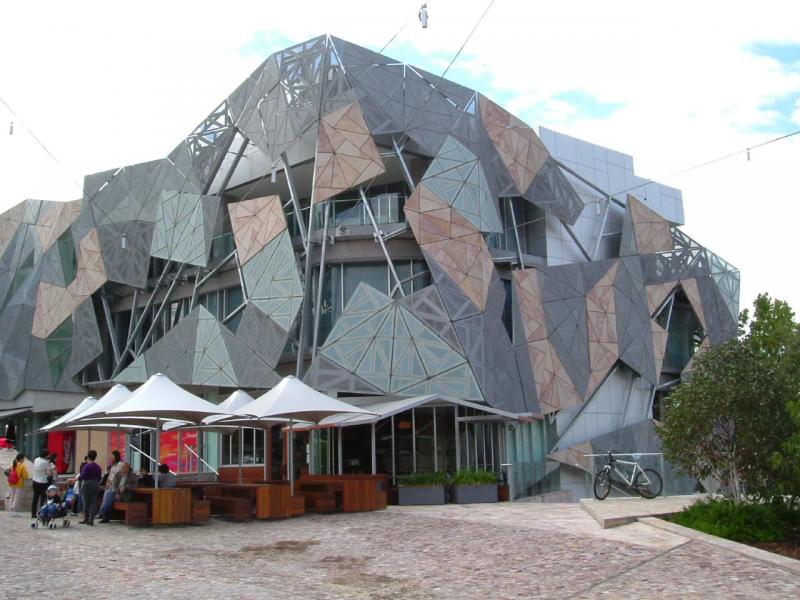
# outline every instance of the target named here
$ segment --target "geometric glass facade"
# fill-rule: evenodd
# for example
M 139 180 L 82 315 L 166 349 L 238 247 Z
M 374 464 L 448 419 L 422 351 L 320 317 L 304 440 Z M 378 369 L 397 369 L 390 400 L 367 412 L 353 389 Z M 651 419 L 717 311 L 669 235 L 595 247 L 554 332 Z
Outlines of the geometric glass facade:
M 221 396 L 237 388 L 265 391 L 290 372 L 329 394 L 399 398 L 437 394 L 536 419 L 513 431 L 484 424 L 469 429 L 459 420 L 437 425 L 437 442 L 429 433 L 442 415 L 421 407 L 414 414 L 421 447 L 402 452 L 414 470 L 452 464 L 457 422 L 466 429 L 458 438 L 471 465 L 499 465 L 499 455 L 513 461 L 528 492 L 556 485 L 579 492 L 586 464 L 578 457 L 593 449 L 652 451 L 659 447 L 652 402 L 691 369 L 693 354 L 736 335 L 739 271 L 682 232 L 683 210 L 680 191 L 637 177 L 630 156 L 542 128 L 538 132 L 479 92 L 331 36 L 321 36 L 272 55 L 164 158 L 85 176 L 83 198 L 69 203 L 28 200 L 0 214 L 0 411 L 30 406 L 34 412 L 69 408 L 88 392 L 98 395 L 115 382 L 136 385 L 158 371 L 206 395 Z M 263 444 L 254 433 L 245 450 L 252 460 L 264 460 Z M 234 452 L 231 440 L 225 441 L 229 461 Z M 337 460 L 330 451 L 319 463 Z

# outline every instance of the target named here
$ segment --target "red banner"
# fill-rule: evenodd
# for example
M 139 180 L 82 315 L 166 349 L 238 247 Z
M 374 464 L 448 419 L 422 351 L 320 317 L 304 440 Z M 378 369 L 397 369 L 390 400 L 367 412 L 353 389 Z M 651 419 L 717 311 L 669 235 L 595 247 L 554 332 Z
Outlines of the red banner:
M 56 467 L 58 474 L 64 473 L 73 472 L 75 468 L 74 457 L 75 442 L 76 436 L 75 432 L 66 431 L 48 432 L 47 444 L 48 452 L 57 454 Z
M 126 434 L 123 432 L 114 430 L 108 433 L 108 454 L 110 458 L 111 450 L 118 450 L 120 453 L 122 461 L 126 461 Z

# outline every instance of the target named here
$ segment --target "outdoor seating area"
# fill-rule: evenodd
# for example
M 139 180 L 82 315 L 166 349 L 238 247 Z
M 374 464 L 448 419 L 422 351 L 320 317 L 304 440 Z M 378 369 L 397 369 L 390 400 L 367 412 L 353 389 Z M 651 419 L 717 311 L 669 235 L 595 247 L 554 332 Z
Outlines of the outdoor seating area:
M 202 525 L 214 518 L 236 522 L 293 518 L 309 513 L 349 513 L 383 510 L 390 504 L 430 504 L 430 499 L 419 495 L 432 487 L 423 485 L 428 477 L 440 478 L 463 469 L 480 471 L 490 479 L 482 483 L 494 502 L 509 498 L 508 483 L 500 478 L 499 464 L 506 460 L 505 423 L 528 424 L 503 411 L 433 394 L 411 398 L 347 398 L 352 404 L 325 395 L 290 375 L 256 398 L 239 389 L 219 403 L 209 402 L 180 387 L 163 374 L 155 374 L 133 392 L 119 383 L 99 398 L 87 397 L 79 406 L 42 428 L 42 432 L 88 430 L 90 448 L 92 431 L 105 431 L 107 444 L 123 452 L 146 483 L 126 490 L 124 495 L 108 500 L 102 520 L 115 520 L 134 526 Z M 115 491 L 112 480 L 98 488 L 98 505 L 108 490 Z M 453 486 L 453 501 L 461 501 L 461 490 Z M 438 485 L 440 502 L 444 502 L 444 486 Z M 172 455 L 172 467 L 164 460 Z M 181 442 L 194 439 L 194 446 Z
M 133 526 L 206 524 L 212 516 L 238 522 L 296 517 L 307 513 L 353 512 L 385 509 L 387 501 L 387 479 L 385 475 L 303 475 L 295 487 L 291 456 L 288 452 L 287 480 L 269 480 L 266 468 L 245 467 L 240 463 L 238 468 L 212 469 L 212 480 L 206 481 L 172 475 L 175 485 L 160 487 L 161 476 L 155 478 L 153 487 L 132 487 L 127 490 L 125 499 L 120 498 L 112 503 L 106 517 Z M 288 427 L 288 444 L 292 444 L 292 429 L 295 423 L 307 427 L 333 415 L 372 415 L 367 411 L 319 393 L 291 376 L 257 399 L 239 390 L 218 406 L 186 391 L 161 374 L 156 374 L 134 392 L 118 384 L 100 399 L 90 397 L 73 410 L 46 426 L 43 431 L 66 429 L 96 429 L 116 431 L 147 431 L 154 435 L 156 456 L 160 456 L 160 433 L 166 430 L 186 428 L 213 431 L 235 431 L 243 428 L 266 429 L 277 424 Z M 131 449 L 152 462 L 159 463 L 141 449 L 131 445 Z M 72 484 L 70 480 L 60 482 L 62 489 Z M 106 488 L 101 486 L 98 493 L 101 499 Z

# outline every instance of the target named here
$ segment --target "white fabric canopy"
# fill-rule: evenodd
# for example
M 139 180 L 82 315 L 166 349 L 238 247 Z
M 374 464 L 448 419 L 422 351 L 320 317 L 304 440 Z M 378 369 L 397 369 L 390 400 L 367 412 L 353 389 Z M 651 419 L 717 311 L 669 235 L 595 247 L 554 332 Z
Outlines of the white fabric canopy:
M 73 417 L 69 420 L 71 425 L 76 425 L 88 419 L 102 419 L 107 411 L 115 408 L 130 398 L 131 394 L 130 390 L 125 386 L 121 384 L 116 384 L 105 393 L 92 407 Z
M 181 421 L 170 421 L 164 424 L 163 430 L 168 431 L 180 428 L 200 428 L 207 431 L 212 430 L 226 432 L 237 428 L 241 425 L 237 423 L 217 423 L 225 419 L 231 419 L 230 415 L 226 414 L 216 414 L 204 418 L 200 424 L 198 425 Z M 252 396 L 243 390 L 236 390 L 222 402 L 218 406 L 218 413 L 227 411 L 238 412 L 238 409 L 254 400 Z
M 240 408 L 240 412 L 251 415 L 261 423 L 289 419 L 289 451 L 287 460 L 291 494 L 294 495 L 293 438 L 293 419 L 299 419 L 316 423 L 329 416 L 342 413 L 357 414 L 373 414 L 365 410 L 340 401 L 321 393 L 291 375 L 286 377 L 271 390 L 250 403 Z M 237 419 L 237 423 L 242 423 L 242 419 Z
M 317 423 L 328 416 L 341 413 L 362 414 L 373 414 L 366 410 L 346 403 L 321 393 L 307 385 L 292 375 L 286 377 L 271 390 L 250 403 L 240 408 L 239 412 L 248 414 L 258 419 L 284 418 L 295 419 Z
M 80 404 L 64 415 L 45 426 L 40 428 L 40 431 L 52 431 L 58 428 L 65 428 L 68 421 L 79 416 L 85 411 L 89 410 L 98 403 L 98 399 L 92 396 L 87 396 Z
M 340 414 L 325 418 L 318 425 L 323 426 L 334 426 L 339 427 L 355 425 L 369 424 L 416 407 L 425 406 L 460 406 L 473 409 L 497 417 L 513 421 L 518 420 L 518 415 L 497 409 L 492 407 L 438 394 L 430 394 L 422 396 L 403 398 L 396 398 L 388 397 L 376 402 L 374 398 L 370 398 L 370 402 L 362 404 L 363 398 L 353 399 L 354 402 L 358 402 L 361 407 L 369 411 L 369 414 Z
M 125 401 L 116 407 L 106 411 L 107 417 L 116 419 L 121 422 L 129 422 L 129 418 L 139 418 L 145 420 L 155 420 L 161 423 L 168 420 L 177 420 L 192 423 L 201 423 L 204 418 L 213 415 L 238 416 L 239 413 L 223 409 L 183 389 L 174 383 L 165 375 L 159 373 L 152 376 Z
M 123 402 L 114 408 L 106 411 L 107 420 L 115 419 L 119 424 L 134 422 L 151 423 L 155 429 L 156 441 L 156 459 L 160 462 L 160 433 L 165 421 L 176 420 L 199 424 L 205 418 L 212 415 L 240 416 L 238 413 L 222 409 L 217 405 L 210 403 L 178 386 L 165 375 L 159 373 L 152 376 Z M 158 477 L 155 478 L 155 488 L 159 487 Z

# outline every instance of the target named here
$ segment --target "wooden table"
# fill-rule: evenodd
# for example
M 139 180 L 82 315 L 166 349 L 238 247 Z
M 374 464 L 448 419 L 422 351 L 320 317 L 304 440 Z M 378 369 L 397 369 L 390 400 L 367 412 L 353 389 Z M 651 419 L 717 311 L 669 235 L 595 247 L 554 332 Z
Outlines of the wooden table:
M 250 484 L 246 483 L 238 484 L 226 484 L 219 485 L 219 490 L 222 496 L 249 498 L 253 503 L 256 519 L 263 519 L 286 518 L 290 517 L 290 491 L 288 486 L 278 483 Z
M 191 489 L 180 487 L 176 488 L 135 488 L 131 490 L 134 498 L 148 503 L 148 516 L 152 525 L 171 524 L 187 524 L 192 522 L 192 510 L 191 506 L 192 498 Z

